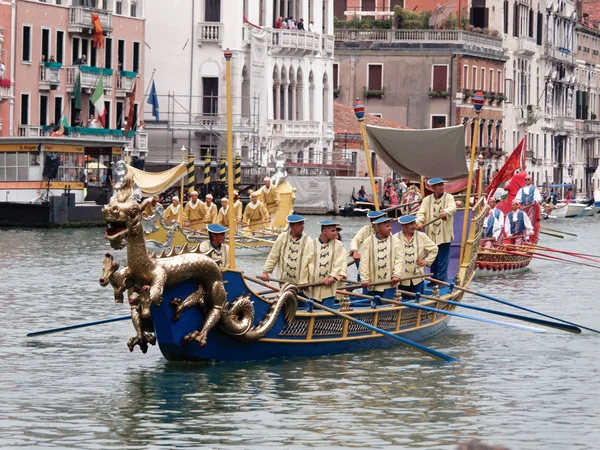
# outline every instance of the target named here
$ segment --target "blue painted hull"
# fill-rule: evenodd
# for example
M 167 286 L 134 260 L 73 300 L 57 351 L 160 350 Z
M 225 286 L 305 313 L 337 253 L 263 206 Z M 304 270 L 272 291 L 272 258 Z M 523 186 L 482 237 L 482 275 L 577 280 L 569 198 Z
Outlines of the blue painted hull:
M 158 344 L 164 357 L 169 360 L 251 361 L 282 357 L 302 357 L 351 352 L 402 345 L 395 340 L 381 335 L 375 336 L 373 332 L 352 323 L 344 333 L 344 319 L 322 312 L 309 313 L 300 309 L 291 323 L 286 325 L 281 313 L 266 337 L 254 342 L 243 342 L 221 330 L 218 324 L 208 333 L 207 344 L 202 348 L 196 341 L 181 346 L 183 337 L 193 331 L 201 329 L 204 323 L 204 308 L 195 307 L 184 311 L 177 322 L 173 322 L 174 308 L 169 305 L 173 298 L 184 298 L 196 289 L 196 283 L 191 281 L 165 289 L 162 305 L 151 308 Z M 372 324 L 376 313 L 378 326 L 388 331 L 398 333 L 403 337 L 417 342 L 440 332 L 448 325 L 449 316 L 434 317 L 413 309 L 383 306 L 375 309 L 369 307 L 355 308 L 353 317 Z M 271 307 L 270 303 L 254 294 L 245 283 L 241 272 L 224 272 L 229 303 L 242 295 L 250 295 L 254 304 L 256 325 L 263 319 Z

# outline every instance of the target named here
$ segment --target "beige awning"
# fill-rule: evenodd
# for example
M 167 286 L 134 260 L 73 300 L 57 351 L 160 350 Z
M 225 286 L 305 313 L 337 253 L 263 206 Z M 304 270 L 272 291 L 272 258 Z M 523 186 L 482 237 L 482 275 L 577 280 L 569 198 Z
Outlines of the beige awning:
M 370 147 L 393 171 L 411 179 L 418 179 L 421 175 L 427 178 L 441 177 L 447 180 L 455 180 L 467 177 L 469 172 L 466 164 L 464 126 L 460 125 L 451 127 L 421 130 L 399 129 L 367 125 L 366 128 Z
M 132 172 L 134 176 L 134 182 L 142 191 L 142 195 L 145 197 L 150 197 L 159 194 L 172 186 L 187 174 L 186 165 L 183 163 L 164 172 L 146 172 L 138 169 L 131 166 L 127 166 L 127 170 Z

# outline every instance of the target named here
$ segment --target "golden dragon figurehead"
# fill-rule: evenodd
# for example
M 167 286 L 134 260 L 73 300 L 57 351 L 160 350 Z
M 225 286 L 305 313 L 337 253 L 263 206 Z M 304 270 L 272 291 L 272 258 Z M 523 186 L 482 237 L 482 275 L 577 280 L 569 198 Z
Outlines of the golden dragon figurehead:
M 139 205 L 134 190 L 133 173 L 128 173 L 124 178 L 119 191 L 102 210 L 104 219 L 107 224 L 105 235 L 113 249 L 119 250 L 125 247 L 128 235 L 138 226 L 141 233 L 141 211 L 145 208 L 146 204 L 152 202 L 151 198 L 146 199 Z

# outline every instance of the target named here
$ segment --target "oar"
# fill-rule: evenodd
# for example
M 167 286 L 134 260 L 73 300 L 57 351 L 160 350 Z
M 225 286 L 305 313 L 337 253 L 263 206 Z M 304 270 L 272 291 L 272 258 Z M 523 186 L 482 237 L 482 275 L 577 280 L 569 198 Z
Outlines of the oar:
M 344 319 L 358 324 L 366 328 L 398 341 L 422 353 L 434 358 L 434 359 L 448 361 L 458 361 L 458 359 L 449 355 L 442 353 L 397 335 L 391 333 L 366 323 L 348 315 L 339 312 L 325 306 L 317 302 L 312 302 L 314 307 L 318 308 Z M 279 291 L 280 289 L 261 280 L 252 277 L 244 276 L 246 279 L 266 287 Z M 307 303 L 310 301 L 299 296 L 298 298 Z
M 546 230 L 556 232 L 563 234 L 572 236 L 577 237 L 577 234 L 568 232 L 566 232 L 559 230 L 543 226 L 539 227 L 544 230 Z
M 570 252 L 552 248 L 548 247 L 540 246 L 535 244 L 531 244 L 536 248 L 543 251 L 552 252 L 563 254 L 570 256 L 588 260 L 600 263 L 600 260 L 593 258 L 600 258 L 600 256 L 584 254 L 575 252 Z
M 514 255 L 523 256 L 529 256 L 533 258 L 536 258 L 548 260 L 553 260 L 572 264 L 600 269 L 600 266 L 581 262 L 574 261 L 554 256 L 537 253 L 533 251 L 528 251 L 527 253 L 510 251 L 508 250 L 500 250 L 503 252 Z M 518 246 L 514 246 L 510 244 L 504 244 L 505 247 L 520 247 Z
M 432 282 L 447 286 L 452 286 L 455 288 L 474 295 L 493 301 L 522 310 L 545 317 L 578 327 L 579 328 L 598 333 L 600 333 L 600 331 L 590 328 L 568 321 L 525 307 L 482 293 L 448 283 L 428 277 L 425 278 Z
M 411 206 L 415 204 L 421 203 L 421 200 L 418 200 L 420 201 L 416 201 L 402 204 L 391 206 L 380 211 L 388 213 L 387 212 L 391 211 L 408 206 Z
M 74 325 L 63 327 L 46 330 L 38 331 L 29 333 L 25 336 L 31 337 L 48 334 L 65 331 L 92 326 L 124 320 L 131 319 L 131 315 L 127 315 L 114 318 Z
M 353 284 L 349 284 L 345 286 L 339 287 L 347 290 L 351 290 L 355 289 L 362 288 L 362 283 L 353 281 Z M 392 284 L 392 280 L 385 280 L 383 281 L 376 282 L 372 283 L 369 283 L 369 286 L 377 286 L 381 285 Z M 408 277 L 404 277 L 400 279 L 400 282 L 410 280 L 421 278 L 424 278 L 424 275 L 413 275 L 415 276 Z
M 458 317 L 497 325 L 539 333 L 544 333 L 546 330 L 521 325 L 473 316 L 447 310 L 443 310 L 422 305 L 418 305 L 411 302 L 403 302 L 381 298 L 379 299 L 383 302 L 393 304 L 399 306 L 404 306 L 415 309 L 419 309 L 436 313 Z M 354 294 L 356 297 L 365 298 L 373 300 L 376 297 L 362 294 Z M 421 296 L 421 298 L 433 300 L 437 300 L 437 298 L 425 296 Z M 337 291 L 345 296 L 347 291 Z M 402 293 L 407 293 L 409 292 L 398 290 Z M 415 295 L 417 294 L 409 293 Z
M 421 295 L 421 298 L 423 298 L 469 309 L 488 313 L 533 323 L 539 325 L 555 328 L 565 331 L 577 334 L 581 334 L 581 329 L 570 325 L 538 319 L 520 315 L 500 311 L 463 303 L 436 297 Z M 399 289 L 398 292 L 415 297 L 417 295 L 411 292 L 405 291 Z
M 563 236 L 558 234 L 546 232 L 547 231 L 540 230 L 539 233 L 542 234 L 563 239 L 565 237 Z

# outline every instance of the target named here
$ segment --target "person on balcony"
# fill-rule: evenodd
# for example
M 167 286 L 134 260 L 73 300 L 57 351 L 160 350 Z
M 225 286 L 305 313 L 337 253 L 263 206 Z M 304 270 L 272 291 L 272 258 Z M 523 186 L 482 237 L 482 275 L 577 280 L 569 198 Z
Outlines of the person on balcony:
M 297 29 L 300 31 L 305 31 L 304 22 L 302 18 L 298 21 L 297 25 Z
M 283 17 L 279 17 L 275 23 L 275 28 L 278 29 L 282 28 Z
M 88 123 L 88 127 L 91 128 L 102 128 L 100 121 L 95 118 L 94 115 L 90 115 Z
M 73 63 L 73 65 L 87 65 L 87 59 L 86 55 L 82 55 L 81 57 L 76 59 Z
M 315 29 L 314 20 L 311 20 L 308 26 L 308 31 L 311 32 L 316 32 Z

